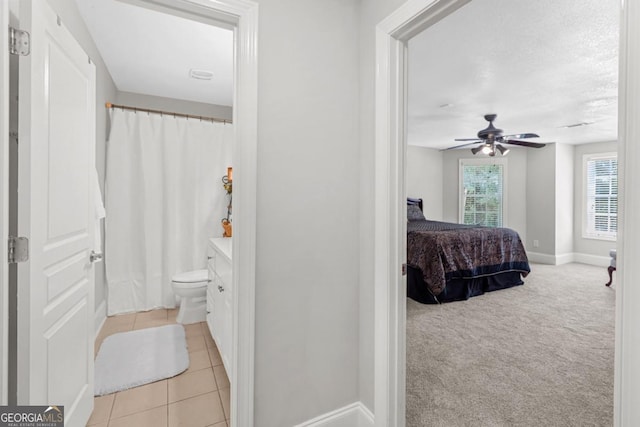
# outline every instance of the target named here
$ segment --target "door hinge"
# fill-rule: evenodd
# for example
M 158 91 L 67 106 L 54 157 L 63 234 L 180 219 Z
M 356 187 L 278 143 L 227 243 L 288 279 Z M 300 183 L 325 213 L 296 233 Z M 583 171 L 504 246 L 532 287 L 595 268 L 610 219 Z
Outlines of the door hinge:
M 11 27 L 9 29 L 9 49 L 10 53 L 14 55 L 27 56 L 30 54 L 30 34 L 26 31 L 21 30 Z
M 407 265 L 408 264 L 404 263 L 402 265 L 402 276 L 406 276 L 407 274 Z
M 8 261 L 10 264 L 22 262 L 26 262 L 29 258 L 29 242 L 27 237 L 21 237 L 9 236 L 8 243 Z

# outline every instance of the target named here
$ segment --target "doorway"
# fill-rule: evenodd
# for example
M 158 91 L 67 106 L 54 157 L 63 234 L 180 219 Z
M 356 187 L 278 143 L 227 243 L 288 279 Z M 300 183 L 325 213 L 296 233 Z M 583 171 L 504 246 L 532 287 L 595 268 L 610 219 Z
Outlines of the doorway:
M 129 3 L 180 16 L 205 18 L 226 28 L 233 29 L 235 34 L 235 82 L 233 119 L 236 129 L 236 144 L 233 152 L 235 184 L 238 194 L 234 199 L 234 235 L 233 256 L 234 284 L 238 292 L 234 295 L 233 336 L 232 341 L 234 368 L 230 376 L 233 383 L 231 402 L 232 419 L 240 425 L 253 425 L 253 369 L 255 258 L 256 188 L 257 100 L 257 4 L 245 1 L 227 0 L 212 2 L 205 1 L 185 3 L 177 8 L 175 2 L 160 0 L 133 0 Z M 8 187 L 7 179 L 3 174 L 2 183 L 3 195 Z M 7 290 L 7 282 L 2 280 L 3 292 Z M 7 378 L 2 376 L 3 388 L 7 383 Z M 8 70 L 8 64 L 2 63 L 3 71 Z M 7 128 L 3 126 L 1 130 L 6 133 Z
M 406 231 L 404 201 L 405 189 L 406 57 L 406 43 L 412 37 L 452 13 L 468 2 L 464 1 L 428 1 L 404 5 L 377 26 L 377 44 L 376 117 L 377 121 L 376 146 L 376 194 L 381 195 L 376 201 L 375 291 L 376 329 L 375 356 L 376 360 L 375 391 L 376 425 L 404 425 L 404 410 L 405 311 L 406 285 L 401 274 Z M 639 347 L 633 344 L 621 344 L 622 336 L 621 330 L 637 321 L 637 317 L 624 309 L 631 297 L 628 289 L 616 293 L 616 362 L 614 418 L 617 424 L 621 418 L 633 421 L 633 407 L 629 405 L 632 394 L 625 394 L 638 388 L 638 376 L 632 377 L 631 357 L 637 354 Z M 637 129 L 625 129 L 624 124 L 630 119 L 627 93 L 637 90 L 630 82 L 632 73 L 628 70 L 620 75 L 620 157 L 629 165 L 638 165 L 638 153 L 623 142 L 632 135 L 637 138 Z M 639 10 L 623 9 L 621 48 L 620 53 L 621 70 L 629 63 L 636 64 L 637 58 L 629 46 L 637 46 L 638 41 L 630 38 L 629 33 L 637 35 L 637 29 L 623 28 Z M 637 230 L 626 230 L 634 235 L 619 238 L 619 247 L 636 252 Z M 629 169 L 625 172 L 621 168 L 621 181 L 638 182 L 638 177 Z M 626 201 L 620 210 L 627 216 L 632 208 Z M 634 273 L 630 270 L 620 275 L 623 288 L 625 275 Z M 636 197 L 624 192 L 621 198 Z M 620 376 L 623 368 L 627 377 Z M 628 364 L 621 364 L 622 360 L 629 360 Z M 625 229 L 621 225 L 620 234 Z

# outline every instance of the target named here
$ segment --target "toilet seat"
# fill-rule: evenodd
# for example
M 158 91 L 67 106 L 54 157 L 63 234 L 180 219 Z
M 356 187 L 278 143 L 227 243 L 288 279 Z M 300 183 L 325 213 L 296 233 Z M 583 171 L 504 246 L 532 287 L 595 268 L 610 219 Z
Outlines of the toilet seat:
M 208 269 L 198 270 L 185 272 L 177 274 L 172 277 L 172 282 L 186 285 L 190 284 L 194 284 L 200 282 L 206 282 L 208 279 Z M 187 285 L 183 287 L 188 287 Z
M 184 296 L 183 293 L 187 292 L 202 289 L 206 289 L 208 281 L 204 280 L 206 281 L 188 283 L 176 282 L 172 282 L 172 286 L 177 295 Z

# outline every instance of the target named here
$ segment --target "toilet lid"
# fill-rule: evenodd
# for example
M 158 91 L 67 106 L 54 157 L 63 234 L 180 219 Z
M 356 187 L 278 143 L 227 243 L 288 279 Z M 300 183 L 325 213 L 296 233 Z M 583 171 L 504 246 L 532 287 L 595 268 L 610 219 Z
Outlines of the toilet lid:
M 198 270 L 180 273 L 173 276 L 172 279 L 173 282 L 184 283 L 191 283 L 207 281 L 208 277 L 208 270 L 203 268 L 202 270 Z

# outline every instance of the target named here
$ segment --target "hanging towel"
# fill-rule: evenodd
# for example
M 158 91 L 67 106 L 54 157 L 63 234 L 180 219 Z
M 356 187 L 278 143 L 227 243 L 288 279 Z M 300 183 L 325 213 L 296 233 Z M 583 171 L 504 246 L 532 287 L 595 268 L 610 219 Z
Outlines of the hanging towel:
M 95 227 L 94 238 L 94 246 L 93 250 L 97 253 L 102 253 L 101 232 L 101 219 L 106 218 L 106 212 L 103 203 L 102 194 L 100 189 L 98 173 L 96 169 L 94 168 L 93 178 L 94 200 Z

